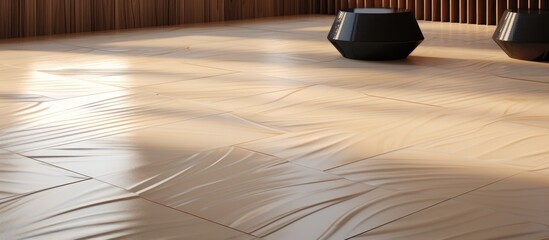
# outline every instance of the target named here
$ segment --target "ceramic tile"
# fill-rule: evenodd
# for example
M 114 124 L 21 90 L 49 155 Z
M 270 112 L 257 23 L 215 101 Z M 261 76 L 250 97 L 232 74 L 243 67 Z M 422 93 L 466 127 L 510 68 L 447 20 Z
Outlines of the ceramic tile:
M 267 231 L 274 231 L 296 220 L 321 209 L 352 199 L 356 196 L 374 190 L 367 185 L 357 184 L 328 174 L 294 165 L 272 157 L 237 148 L 226 148 L 218 150 L 197 154 L 187 158 L 158 165 L 164 169 L 163 173 L 154 175 L 146 174 L 147 169 L 140 170 L 138 174 L 144 174 L 141 181 L 127 181 L 124 176 L 129 176 L 130 172 L 121 175 L 111 174 L 106 181 L 119 182 L 146 198 L 223 224 L 258 236 Z
M 415 239 L 448 238 L 545 238 L 547 223 L 543 203 L 545 178 L 549 175 L 546 149 L 549 109 L 547 105 L 547 63 L 512 60 L 490 39 L 496 27 L 489 26 L 418 21 L 426 39 L 407 59 L 392 61 L 357 61 L 343 58 L 326 39 L 334 16 L 295 16 L 286 17 L 64 35 L 0 41 L 0 148 L 22 155 L 9 163 L 20 171 L 3 173 L 26 179 L 4 184 L 0 191 L 11 193 L 0 203 L 0 222 L 13 225 L 0 224 L 0 238 L 126 238 L 139 239 L 162 238 L 217 239 L 251 236 L 220 226 L 225 225 L 268 239 L 344 239 L 366 233 L 365 238 L 397 238 L 408 235 Z M 58 172 L 54 165 L 113 185 L 92 181 L 72 183 L 71 173 Z M 160 206 L 118 189 L 114 185 L 137 192 L 178 209 Z M 528 170 L 537 174 L 531 184 L 519 176 L 504 178 Z M 462 193 L 458 205 L 442 203 L 440 208 L 430 206 Z M 208 219 L 202 220 L 183 213 L 181 209 Z M 118 201 L 116 196 L 132 196 Z
M 97 83 L 127 88 L 136 87 L 201 78 L 226 74 L 232 72 L 229 71 L 187 64 L 183 63 L 176 59 L 160 59 L 134 58 L 130 61 L 113 58 L 108 62 L 101 64 L 96 64 L 97 60 L 91 59 L 87 65 L 86 62 L 80 62 L 76 64 L 63 64 L 61 68 L 59 63 L 51 66 L 40 66 L 41 71 L 49 74 L 91 81 Z M 97 57 L 99 59 L 104 59 L 110 55 L 104 54 Z
M 215 56 L 215 58 L 194 59 L 184 62 L 206 67 L 220 69 L 228 71 L 255 73 L 265 73 L 265 72 L 281 70 L 307 61 L 302 59 L 286 58 L 283 56 L 274 56 L 268 53 L 250 53 L 246 54 L 236 53 L 231 53 L 229 54 Z
M 440 108 L 424 105 L 366 96 L 360 92 L 322 85 L 315 85 L 308 87 L 258 95 L 227 101 L 216 102 L 216 106 L 233 112 L 252 121 L 275 127 L 291 130 L 315 130 L 338 126 L 349 127 L 348 121 L 360 121 L 365 128 L 375 124 L 386 124 L 388 120 L 395 121 L 400 121 L 401 117 L 413 118 L 420 117 L 436 112 Z
M 487 110 L 480 107 L 488 108 L 488 106 L 497 104 L 504 106 L 511 104 L 524 106 L 526 108 L 532 105 L 542 105 L 549 100 L 547 97 L 549 90 L 549 85 L 540 83 L 520 81 L 476 73 L 434 68 L 424 68 L 415 70 L 398 72 L 371 77 L 368 81 L 363 81 L 360 91 L 372 96 L 379 96 L 445 107 L 459 108 L 460 107 L 473 107 L 481 112 Z
M 367 86 L 370 81 L 374 81 L 384 75 L 388 74 L 401 73 L 412 70 L 418 70 L 418 67 L 423 67 L 430 68 L 432 64 L 417 64 L 413 61 L 409 59 L 389 61 L 362 61 L 347 59 L 340 57 L 334 60 L 317 63 L 302 64 L 294 66 L 288 66 L 284 68 L 272 69 L 266 69 L 264 73 L 268 75 L 291 79 L 297 79 L 317 84 L 322 84 L 344 88 L 354 89 Z M 330 46 L 324 46 L 323 49 Z
M 9 150 L 21 152 L 111 135 L 141 128 L 175 122 L 220 113 L 194 102 L 183 102 L 146 93 L 137 93 L 121 91 L 114 92 L 33 105 L 28 108 L 12 110 L 10 115 L 1 116 L 8 124 L 2 126 L 0 138 L 0 146 Z
M 344 202 L 315 212 L 303 217 L 296 221 L 275 232 L 269 233 L 263 239 L 345 239 L 378 227 L 438 203 L 444 200 L 445 198 L 431 197 L 407 191 L 392 191 L 376 189 Z
M 319 211 L 323 212 L 341 205 L 345 208 L 352 208 L 360 201 L 381 197 L 379 191 L 366 185 L 354 183 L 328 174 L 294 165 L 272 157 L 236 148 L 232 148 L 197 154 L 185 159 L 165 163 L 163 174 L 157 175 L 145 174 L 140 182 L 128 182 L 125 174 L 112 174 L 105 181 L 122 182 L 145 198 L 191 213 L 258 236 L 263 237 L 299 220 Z M 370 223 L 382 222 L 389 218 L 397 216 L 407 209 L 432 203 L 433 199 L 426 198 L 410 203 L 399 202 L 406 206 L 383 215 Z M 144 169 L 138 172 L 142 174 L 149 170 Z M 225 196 L 219 199 L 219 195 Z
M 549 208 L 546 203 L 549 198 L 549 176 L 541 174 L 527 172 L 507 178 L 457 198 L 457 200 L 467 204 L 477 205 L 500 212 L 512 214 L 533 222 L 549 225 Z
M 253 237 L 217 224 L 162 206 L 141 199 L 135 195 L 103 183 L 92 180 L 81 182 L 21 197 L 0 203 L 0 237 L 4 239 L 72 239 L 115 238 L 148 239 L 152 238 L 171 239 L 181 238 L 190 239 L 253 239 Z
M 2 79 L 0 82 L 0 101 L 17 102 L 34 102 L 55 100 L 83 96 L 120 90 L 121 88 L 72 79 L 57 76 L 38 70 L 30 70 L 22 68 L 13 68 L 2 72 Z
M 417 147 L 428 151 L 443 152 L 453 155 L 489 162 L 495 162 L 522 169 L 534 170 L 549 166 L 549 152 L 548 147 L 549 137 L 549 133 L 546 129 L 517 124 L 501 122 L 489 125 L 475 132 L 422 145 Z
M 411 148 L 397 151 L 377 156 L 333 169 L 328 171 L 333 174 L 344 177 L 352 181 L 364 183 L 382 188 L 400 190 L 411 190 L 425 194 L 434 194 L 447 197 L 454 197 L 466 193 L 475 189 L 521 172 L 520 170 L 487 163 L 480 162 L 454 155 L 445 154 Z
M 297 88 L 306 86 L 306 84 L 296 81 L 289 80 L 256 74 L 253 75 L 238 73 L 199 79 L 163 84 L 140 88 L 140 90 L 150 91 L 175 98 L 189 99 L 201 102 L 215 102 L 234 98 L 243 97 L 284 90 Z
M 453 239 L 521 239 L 542 239 L 549 238 L 549 226 L 531 222 L 518 218 L 514 215 L 498 212 L 453 201 L 449 201 L 435 206 L 383 226 L 352 238 L 353 240 L 364 239 Z
M 86 177 L 58 168 L 30 159 L 5 151 L 0 149 L 0 185 L 2 186 L 0 189 L 0 199 L 21 194 L 26 194 L 37 191 L 86 179 Z
M 368 138 L 368 136 L 345 132 L 315 131 L 305 132 L 289 133 L 261 140 L 239 145 L 244 148 L 276 156 L 287 160 L 297 164 L 321 170 L 330 169 L 389 151 L 394 150 L 400 147 L 394 144 L 390 145 L 377 142 Z
M 330 97 L 326 94 L 318 99 L 311 99 L 305 105 L 303 101 L 295 100 L 301 104 L 292 104 L 292 97 L 284 96 L 280 101 L 256 107 L 240 109 L 234 112 L 256 122 L 291 131 L 285 134 L 244 144 L 242 147 L 277 156 L 302 165 L 324 170 L 363 159 L 414 145 L 465 134 L 476 130 L 495 121 L 481 114 L 466 118 L 447 110 L 433 111 L 433 107 L 407 103 L 400 103 L 393 105 L 396 101 L 380 99 L 375 99 L 371 101 Z M 319 110 L 313 110 L 318 105 Z
M 27 156 L 58 166 L 91 176 L 98 177 L 122 171 L 128 171 L 133 169 L 148 168 L 159 162 L 177 159 L 181 157 L 212 149 L 234 145 L 240 143 L 280 134 L 276 130 L 265 128 L 248 122 L 228 114 L 223 114 L 163 125 L 117 135 L 83 141 L 24 153 Z

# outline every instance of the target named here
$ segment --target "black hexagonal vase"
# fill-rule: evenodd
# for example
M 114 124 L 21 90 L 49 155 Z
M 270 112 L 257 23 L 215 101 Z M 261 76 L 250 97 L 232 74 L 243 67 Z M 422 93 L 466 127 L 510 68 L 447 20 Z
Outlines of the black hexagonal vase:
M 493 39 L 509 57 L 517 59 L 535 61 L 549 61 L 549 11 L 535 10 L 506 10 L 503 15 L 493 36 Z
M 424 39 L 422 32 L 412 12 L 403 10 L 391 9 L 361 8 L 354 8 L 356 9 L 340 10 L 328 35 L 328 39 L 343 56 L 350 59 L 373 60 L 389 60 L 406 58 Z

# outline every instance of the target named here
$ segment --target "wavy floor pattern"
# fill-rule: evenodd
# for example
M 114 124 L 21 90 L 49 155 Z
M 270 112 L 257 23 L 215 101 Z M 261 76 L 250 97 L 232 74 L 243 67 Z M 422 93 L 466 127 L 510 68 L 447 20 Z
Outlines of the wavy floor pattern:
M 549 238 L 549 226 L 536 223 L 521 219 L 515 216 L 470 205 L 457 202 L 452 200 L 399 220 L 364 234 L 351 238 L 352 240 L 365 239 L 466 239 L 530 239 L 532 240 Z
M 107 184 L 92 180 L 81 182 L 43 192 L 37 193 L 0 203 L 0 238 L 5 239 L 99 239 L 120 238 L 135 239 L 254 239 L 252 236 L 215 224 L 193 216 L 161 206 L 139 198 L 135 195 Z M 60 200 L 59 196 L 68 196 Z
M 5 198 L 23 194 L 27 194 L 36 191 L 87 179 L 88 178 L 59 168 L 51 166 L 2 150 L 0 150 L 0 186 L 2 186 L 0 190 L 0 200 Z
M 549 239 L 549 82 L 548 63 L 520 61 L 508 58 L 491 39 L 495 27 L 419 21 L 426 40 L 404 61 L 358 61 L 343 58 L 326 38 L 334 16 L 301 16 L 128 30 L 0 41 L 0 239 L 200 239 L 331 240 L 354 239 Z

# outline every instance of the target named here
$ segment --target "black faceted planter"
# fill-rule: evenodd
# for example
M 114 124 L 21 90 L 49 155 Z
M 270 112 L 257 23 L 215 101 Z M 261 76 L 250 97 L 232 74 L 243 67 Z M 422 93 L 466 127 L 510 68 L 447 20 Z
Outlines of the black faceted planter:
M 549 61 L 549 11 L 533 10 L 506 10 L 503 15 L 499 24 L 493 36 L 493 40 L 506 52 L 509 57 L 522 60 L 541 61 Z
M 374 60 L 388 60 L 405 58 L 423 41 L 424 37 L 414 16 L 410 11 L 391 9 L 361 8 L 354 8 L 356 9 L 340 10 L 328 35 L 329 40 L 344 57 L 353 59 Z

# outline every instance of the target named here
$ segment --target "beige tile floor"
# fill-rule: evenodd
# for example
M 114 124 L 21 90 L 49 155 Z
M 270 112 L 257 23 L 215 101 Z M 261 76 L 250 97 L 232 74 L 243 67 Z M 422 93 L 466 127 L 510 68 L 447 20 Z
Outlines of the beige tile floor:
M 429 22 L 419 22 L 426 39 L 407 60 L 377 62 L 344 60 L 326 39 L 333 16 L 294 17 L 146 29 L 0 41 L 0 239 L 72 239 L 81 238 L 182 239 L 549 239 L 549 63 L 528 62 L 509 59 L 490 39 L 495 27 Z

